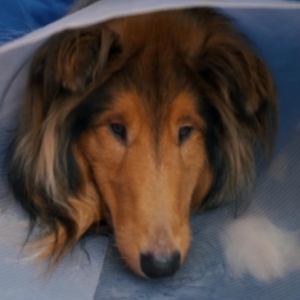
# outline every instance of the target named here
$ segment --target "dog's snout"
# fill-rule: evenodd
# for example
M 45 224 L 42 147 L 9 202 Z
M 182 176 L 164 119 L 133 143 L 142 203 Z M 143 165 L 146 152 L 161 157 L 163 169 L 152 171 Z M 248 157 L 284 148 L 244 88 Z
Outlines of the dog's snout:
M 180 267 L 181 255 L 178 251 L 176 251 L 170 255 L 158 256 L 149 253 L 140 255 L 140 259 L 141 269 L 144 274 L 149 278 L 154 279 L 156 278 L 167 277 L 174 275 L 179 268 Z

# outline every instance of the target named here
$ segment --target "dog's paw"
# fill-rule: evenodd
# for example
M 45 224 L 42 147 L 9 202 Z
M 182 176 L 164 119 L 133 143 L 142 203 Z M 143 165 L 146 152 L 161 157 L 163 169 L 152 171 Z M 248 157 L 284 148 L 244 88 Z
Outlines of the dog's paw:
M 227 262 L 230 268 L 233 272 L 235 276 L 239 277 L 245 274 L 249 274 L 253 276 L 258 280 L 265 282 L 269 282 L 273 280 L 281 278 L 296 269 L 300 269 L 300 243 L 298 235 L 296 233 L 285 231 L 277 227 L 265 218 L 249 216 L 235 221 L 228 226 L 223 237 L 223 243 Z

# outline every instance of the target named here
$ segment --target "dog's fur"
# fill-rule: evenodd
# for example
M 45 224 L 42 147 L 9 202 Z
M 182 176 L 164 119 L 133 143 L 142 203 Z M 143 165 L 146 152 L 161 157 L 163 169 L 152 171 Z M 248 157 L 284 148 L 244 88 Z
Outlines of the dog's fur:
M 44 259 L 49 258 L 53 266 L 82 236 L 89 228 L 103 220 L 111 223 L 121 255 L 132 270 L 143 276 L 139 258 L 141 253 L 151 253 L 159 256 L 179 251 L 184 262 L 190 243 L 189 217 L 191 210 L 214 207 L 228 200 L 246 197 L 252 191 L 255 169 L 255 151 L 259 145 L 271 151 L 276 131 L 277 109 L 276 95 L 273 80 L 266 66 L 240 34 L 232 27 L 227 19 L 212 10 L 204 8 L 153 13 L 116 19 L 86 28 L 67 30 L 52 37 L 33 57 L 24 104 L 9 166 L 9 179 L 16 198 L 30 215 L 33 227 L 37 222 L 43 227 L 38 242 L 43 249 L 40 256 Z

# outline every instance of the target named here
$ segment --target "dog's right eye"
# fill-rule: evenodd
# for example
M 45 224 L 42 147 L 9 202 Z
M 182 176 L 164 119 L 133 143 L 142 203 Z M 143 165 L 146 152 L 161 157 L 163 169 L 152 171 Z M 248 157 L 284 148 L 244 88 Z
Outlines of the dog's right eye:
M 126 141 L 126 129 L 124 125 L 120 123 L 112 123 L 108 126 L 110 126 L 110 129 L 113 134 L 118 138 L 123 139 L 121 140 Z
M 180 128 L 178 135 L 179 142 L 180 144 L 187 140 L 191 136 L 193 131 L 193 127 L 189 126 L 184 126 Z

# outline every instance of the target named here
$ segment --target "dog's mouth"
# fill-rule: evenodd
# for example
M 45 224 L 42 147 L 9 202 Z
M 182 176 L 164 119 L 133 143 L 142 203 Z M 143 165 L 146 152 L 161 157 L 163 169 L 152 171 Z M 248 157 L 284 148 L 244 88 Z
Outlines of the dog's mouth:
M 91 227 L 87 233 L 100 235 L 108 237 L 113 239 L 116 243 L 116 248 L 120 254 L 127 265 L 131 268 L 133 272 L 143 277 L 151 279 L 156 279 L 173 276 L 180 268 L 183 260 L 182 256 L 180 251 L 176 249 L 172 251 L 168 249 L 161 248 L 161 251 L 148 251 L 142 252 L 138 255 L 136 259 L 138 263 L 131 264 L 132 256 L 128 259 L 127 255 L 122 255 L 122 251 L 119 249 L 110 211 L 106 203 L 103 201 L 102 207 L 103 217 L 99 222 Z M 165 243 L 165 241 L 160 240 L 160 243 Z
M 87 232 L 89 234 L 95 234 L 104 236 L 109 237 L 114 237 L 114 229 L 112 221 L 111 214 L 107 205 L 105 202 L 106 201 L 101 201 L 101 210 L 103 217 L 96 223 L 91 225 L 91 226 Z
M 114 236 L 114 231 L 112 226 L 104 219 L 98 223 L 91 226 L 89 230 L 90 233 L 94 233 L 98 235 L 102 235 L 107 237 L 111 237 Z
M 103 217 L 97 225 L 97 233 L 102 235 L 109 236 L 114 236 L 114 229 L 111 214 L 109 209 L 108 206 L 105 201 L 101 201 L 101 209 L 103 216 Z

